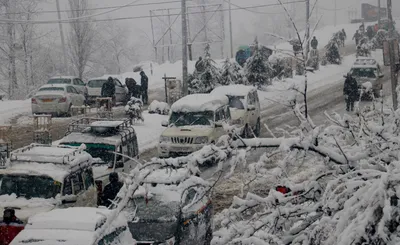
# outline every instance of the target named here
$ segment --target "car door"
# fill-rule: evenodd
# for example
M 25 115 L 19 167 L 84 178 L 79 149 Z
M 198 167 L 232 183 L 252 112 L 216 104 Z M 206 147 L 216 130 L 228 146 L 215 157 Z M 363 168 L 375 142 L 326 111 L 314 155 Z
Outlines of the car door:
M 215 122 L 217 123 L 215 127 L 214 141 L 217 142 L 218 138 L 225 134 L 225 130 L 224 130 L 223 126 L 218 126 L 221 124 L 226 123 L 225 108 L 226 107 L 222 107 L 218 109 L 217 109 L 215 113 Z
M 79 82 L 78 78 L 74 78 L 73 81 L 73 86 L 78 92 L 83 94 L 83 90 L 82 90 L 80 85 Z
M 247 99 L 247 113 L 246 111 L 247 117 L 247 122 L 248 122 L 250 126 L 254 128 L 256 124 L 257 119 L 256 116 L 256 100 L 254 94 L 252 92 L 248 94 Z
M 81 94 L 73 87 L 71 87 L 72 97 L 74 98 L 73 101 L 74 99 L 73 105 L 78 106 L 82 106 L 84 103 L 84 98 L 83 94 Z
M 74 172 L 71 176 L 73 195 L 77 196 L 76 197 L 76 201 L 73 205 L 79 207 L 94 206 L 94 201 L 96 193 L 94 192 L 87 192 L 85 189 L 84 181 L 83 176 L 83 169 L 79 169 L 78 171 Z
M 123 87 L 119 80 L 118 79 L 114 79 L 115 88 L 116 96 L 116 101 L 118 102 L 122 102 L 123 100 Z
M 73 88 L 75 87 L 69 86 L 67 88 L 67 96 L 69 99 L 71 104 L 75 106 L 77 103 L 76 90 Z
M 260 118 L 261 111 L 259 97 L 258 98 L 258 93 L 259 92 L 255 91 L 254 90 L 253 95 L 255 99 L 255 123 L 257 123 L 258 118 Z

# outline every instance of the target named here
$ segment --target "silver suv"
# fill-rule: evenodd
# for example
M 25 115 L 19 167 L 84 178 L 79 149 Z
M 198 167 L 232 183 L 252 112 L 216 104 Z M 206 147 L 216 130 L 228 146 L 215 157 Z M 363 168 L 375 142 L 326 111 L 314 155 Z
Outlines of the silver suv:
M 380 66 L 377 61 L 373 58 L 369 57 L 361 57 L 356 59 L 350 71 L 352 75 L 356 80 L 360 89 L 367 89 L 367 87 L 372 85 L 372 91 L 375 97 L 380 97 L 380 91 L 383 86 L 383 80 L 384 74 L 383 74 Z M 371 83 L 371 85 L 367 85 L 367 82 Z

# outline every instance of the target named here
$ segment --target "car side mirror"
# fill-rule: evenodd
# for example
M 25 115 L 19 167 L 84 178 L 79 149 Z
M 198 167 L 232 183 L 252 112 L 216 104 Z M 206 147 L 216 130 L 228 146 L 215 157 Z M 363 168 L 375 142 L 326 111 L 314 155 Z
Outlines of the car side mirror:
M 77 196 L 75 195 L 66 195 L 68 196 L 64 196 L 61 198 L 62 204 L 76 203 L 77 201 Z
M 162 121 L 162 124 L 161 122 L 162 127 L 168 127 L 168 121 Z
M 384 74 L 380 74 L 379 77 L 379 78 L 383 78 L 384 76 Z

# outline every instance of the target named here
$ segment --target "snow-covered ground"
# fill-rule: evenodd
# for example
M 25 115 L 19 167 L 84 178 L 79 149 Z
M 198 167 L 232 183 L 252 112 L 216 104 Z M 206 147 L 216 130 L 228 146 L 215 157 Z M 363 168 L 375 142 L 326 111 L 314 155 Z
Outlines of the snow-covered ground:
M 0 125 L 3 125 L 9 123 L 10 119 L 19 115 L 23 114 L 27 114 L 27 115 L 31 113 L 31 101 L 29 100 L 3 100 L 5 101 L 0 101 Z

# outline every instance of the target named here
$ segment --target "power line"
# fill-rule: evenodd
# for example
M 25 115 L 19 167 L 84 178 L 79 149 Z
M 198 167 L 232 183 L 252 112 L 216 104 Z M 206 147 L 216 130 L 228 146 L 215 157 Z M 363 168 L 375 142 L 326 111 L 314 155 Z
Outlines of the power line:
M 238 5 L 231 3 L 231 4 L 239 9 L 248 11 L 253 13 L 262 14 L 267 14 L 265 15 L 274 14 L 282 14 L 280 13 L 269 13 L 263 12 L 252 10 L 249 9 L 253 8 L 255 7 L 242 7 Z M 300 3 L 305 2 L 304 0 L 298 0 L 296 1 L 286 2 L 282 4 Z M 272 5 L 268 4 L 265 4 L 263 5 L 258 5 L 257 8 L 262 7 L 268 7 Z M 273 5 L 282 5 L 279 3 L 277 3 Z M 229 3 L 227 0 L 223 0 L 224 2 Z M 238 10 L 236 9 L 231 9 L 234 10 Z
M 89 16 L 85 16 L 84 20 L 78 20 L 81 22 L 101 22 L 110 21 L 125 20 L 140 19 L 144 19 L 151 18 L 151 16 L 147 15 L 145 16 L 122 17 L 118 18 L 100 19 L 86 19 L 91 17 Z M 41 24 L 51 24 L 58 23 L 61 21 L 56 20 L 40 21 L 30 20 L 32 21 L 26 20 L 20 20 L 4 19 L 0 19 L 0 24 L 11 23 L 18 23 Z M 279 3 L 276 3 L 272 4 L 268 4 L 258 5 L 243 7 L 234 8 L 230 9 L 233 11 L 242 10 L 247 10 L 249 9 L 263 7 L 277 6 L 281 5 Z M 175 16 L 180 15 L 180 13 L 178 14 L 167 14 L 153 15 L 153 17 L 158 17 Z M 190 12 L 186 14 L 198 14 L 202 13 L 215 12 L 215 10 L 205 10 L 207 11 Z M 76 18 L 72 19 L 61 20 L 62 23 L 70 23 L 75 22 L 79 19 Z M 287 2 L 288 3 L 293 3 L 306 2 L 303 0 L 299 0 L 301 1 L 297 1 Z M 222 12 L 230 11 L 229 9 L 222 9 L 217 11 Z
M 103 10 L 108 9 L 114 9 L 118 8 L 119 9 L 129 7 L 149 6 L 152 5 L 160 5 L 165 4 L 178 3 L 182 1 L 176 0 L 172 0 L 174 1 L 155 2 L 145 3 L 141 3 L 137 4 L 133 3 L 125 5 L 114 6 L 104 7 L 91 8 L 84 10 L 87 11 Z M 22 14 L 38 14 L 53 13 L 57 13 L 57 11 L 53 10 L 49 10 L 47 11 L 27 12 L 6 13 L 4 13 L 0 14 L 0 15 L 13 14 L 17 15 Z M 82 10 L 60 10 L 60 12 L 71 12 L 80 11 Z M 189 1 L 193 1 L 191 0 L 186 0 Z

